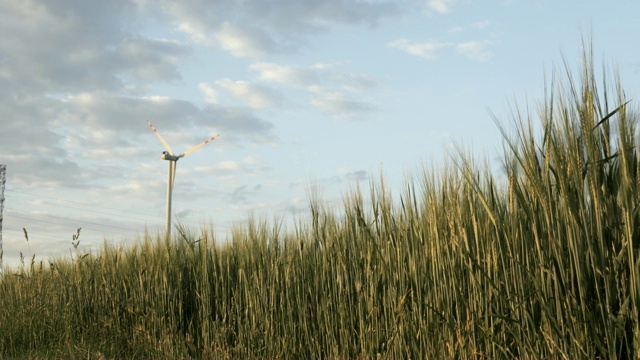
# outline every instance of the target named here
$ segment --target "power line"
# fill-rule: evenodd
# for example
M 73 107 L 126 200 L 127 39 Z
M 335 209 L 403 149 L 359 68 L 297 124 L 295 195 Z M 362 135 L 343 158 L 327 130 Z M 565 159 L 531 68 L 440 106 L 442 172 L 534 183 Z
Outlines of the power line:
M 99 228 L 105 229 L 116 229 L 128 231 L 137 231 L 132 228 L 128 228 L 111 224 L 98 223 L 90 221 L 73 219 L 49 214 L 38 214 L 42 217 L 37 217 L 31 214 L 26 213 L 12 208 L 8 208 L 8 210 L 11 210 L 11 217 L 14 217 L 32 221 L 50 223 L 63 226 L 68 224 L 73 221 L 77 221 L 77 223 L 73 225 L 76 227 L 83 227 L 78 225 L 82 225 L 86 224 L 93 225 Z M 50 219 L 57 219 L 63 221 L 55 221 Z M 91 228 L 94 230 L 99 230 L 95 228 Z
M 157 221 L 157 217 L 145 213 L 132 211 L 99 205 L 90 204 L 85 202 L 57 198 L 52 196 L 19 190 L 11 189 L 7 189 L 7 192 L 31 197 L 40 200 L 42 204 L 55 208 L 61 208 L 78 210 L 84 213 L 100 214 L 107 217 L 113 217 L 124 218 L 130 220 L 138 220 L 146 226 L 157 227 L 161 226 Z M 110 224 L 92 222 L 52 215 L 44 212 L 37 214 L 32 214 L 23 209 L 7 208 L 10 212 L 11 217 L 14 217 L 35 222 L 46 223 L 64 226 L 82 227 L 84 229 L 107 233 L 114 235 L 118 234 L 122 235 L 122 231 L 131 232 L 139 231 L 138 230 Z M 225 230 L 229 231 L 233 226 L 223 222 L 214 224 L 217 230 Z M 222 212 L 232 212 L 243 213 L 244 211 L 238 209 L 226 208 Z M 197 212 L 205 210 L 201 208 L 188 208 L 189 211 Z M 94 208 L 103 209 L 107 211 L 96 211 Z M 22 228 L 13 231 L 20 233 Z M 40 199 L 56 200 L 54 201 L 44 201 Z M 127 214 L 140 215 L 138 216 L 132 216 Z
M 144 216 L 148 216 L 148 214 L 144 213 L 127 210 L 116 208 L 92 204 L 84 202 L 70 200 L 57 198 L 57 197 L 39 194 L 17 190 L 11 189 L 6 191 L 9 192 L 32 196 L 32 197 L 49 199 L 54 200 L 58 202 L 64 202 L 78 205 L 83 206 L 82 210 L 87 211 L 100 213 L 90 209 L 88 210 L 85 208 L 99 208 L 120 213 L 125 213 Z M 73 208 L 73 207 L 63 205 L 59 204 L 55 204 L 49 203 L 49 205 L 64 207 Z M 121 215 L 115 215 L 118 216 L 125 216 Z
M 104 206 L 91 204 L 83 202 L 64 199 L 61 199 L 51 196 L 11 189 L 7 189 L 8 192 L 30 196 L 34 198 L 41 198 L 55 200 L 55 202 L 42 201 L 43 204 L 54 207 L 80 210 L 85 213 L 92 213 L 104 215 L 112 217 L 118 217 L 156 224 L 157 222 L 157 217 L 146 213 L 139 212 Z M 230 208 L 223 208 L 221 212 L 247 213 L 243 210 Z M 193 212 L 204 212 L 208 210 L 201 207 L 189 207 L 186 210 Z M 59 203 L 59 202 L 77 205 L 79 206 L 71 206 Z M 97 211 L 93 209 L 96 208 L 103 209 L 108 211 Z M 127 214 L 137 215 L 135 217 Z M 14 211 L 19 211 L 16 209 L 11 209 Z

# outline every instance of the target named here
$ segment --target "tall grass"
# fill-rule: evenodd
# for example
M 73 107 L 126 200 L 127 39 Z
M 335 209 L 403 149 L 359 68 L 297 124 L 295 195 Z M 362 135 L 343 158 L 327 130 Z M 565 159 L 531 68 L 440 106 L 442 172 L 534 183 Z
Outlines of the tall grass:
M 640 236 L 640 170 L 637 151 L 636 115 L 630 110 L 619 80 L 598 86 L 591 54 L 587 49 L 578 81 L 566 65 L 566 81 L 550 84 L 537 114 L 513 111 L 514 135 L 503 125 L 498 127 L 505 136 L 504 181 L 464 153 L 439 171 L 427 171 L 410 181 L 394 200 L 382 177 L 366 190 L 355 188 L 345 198 L 340 214 L 311 199 L 311 218 L 284 232 L 277 222 L 252 219 L 234 230 L 228 243 L 219 246 L 210 228 L 197 232 L 183 227 L 172 241 L 148 234 L 132 247 L 121 248 L 106 243 L 99 254 L 26 266 L 16 272 L 6 271 L 0 285 L 0 357 L 126 358 L 428 358 L 638 358 L 640 346 L 640 293 L 638 289 Z

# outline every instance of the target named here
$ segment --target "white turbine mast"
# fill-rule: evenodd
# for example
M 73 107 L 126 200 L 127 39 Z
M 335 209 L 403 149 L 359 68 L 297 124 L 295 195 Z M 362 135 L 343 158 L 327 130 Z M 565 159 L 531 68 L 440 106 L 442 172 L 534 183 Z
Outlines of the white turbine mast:
M 214 140 L 219 136 L 219 134 L 212 137 L 186 151 L 179 155 L 175 155 L 167 142 L 160 134 L 150 121 L 147 120 L 148 125 L 150 126 L 160 140 L 161 142 L 168 151 L 163 151 L 161 159 L 169 161 L 167 187 L 166 214 L 165 229 L 167 238 L 170 238 L 171 226 L 171 213 L 172 193 L 175 181 L 176 165 L 178 160 L 188 155 Z
M 0 164 L 0 275 L 3 275 L 3 255 L 2 232 L 3 216 L 4 198 L 4 192 L 6 179 L 5 175 L 6 171 L 6 165 Z

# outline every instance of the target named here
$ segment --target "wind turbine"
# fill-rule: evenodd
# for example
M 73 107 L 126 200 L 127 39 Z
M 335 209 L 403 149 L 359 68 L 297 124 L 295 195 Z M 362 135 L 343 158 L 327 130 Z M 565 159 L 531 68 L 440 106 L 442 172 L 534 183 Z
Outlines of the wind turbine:
M 168 151 L 163 151 L 161 159 L 169 161 L 167 187 L 166 217 L 165 227 L 167 238 L 170 238 L 171 224 L 171 213 L 172 193 L 175 181 L 176 165 L 178 160 L 192 153 L 217 138 L 219 134 L 212 137 L 186 151 L 179 155 L 175 155 L 167 142 L 160 134 L 150 121 L 146 120 L 148 124 L 159 138 L 161 142 Z

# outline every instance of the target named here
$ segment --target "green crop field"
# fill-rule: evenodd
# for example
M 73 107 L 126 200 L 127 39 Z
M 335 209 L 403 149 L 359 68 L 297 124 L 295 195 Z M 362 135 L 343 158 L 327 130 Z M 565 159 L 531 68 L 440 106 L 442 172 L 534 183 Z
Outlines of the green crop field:
M 614 73 L 612 80 L 594 69 L 590 46 L 586 45 L 583 62 L 576 73 L 567 66 L 553 77 L 536 111 L 521 111 L 515 105 L 511 119 L 497 119 L 497 131 L 504 132 L 503 174 L 496 174 L 461 150 L 447 167 L 426 170 L 408 182 L 395 198 L 380 178 L 367 189 L 352 189 L 338 213 L 310 197 L 311 219 L 300 221 L 294 229 L 281 229 L 277 221 L 253 220 L 235 230 L 227 242 L 214 238 L 212 229 L 179 228 L 173 239 L 147 234 L 129 248 L 106 244 L 99 253 L 33 264 L 6 271 L 0 282 L 0 358 L 129 358 L 406 359 L 448 358 L 561 359 L 637 358 L 640 353 L 640 167 L 636 126 L 638 116 Z

